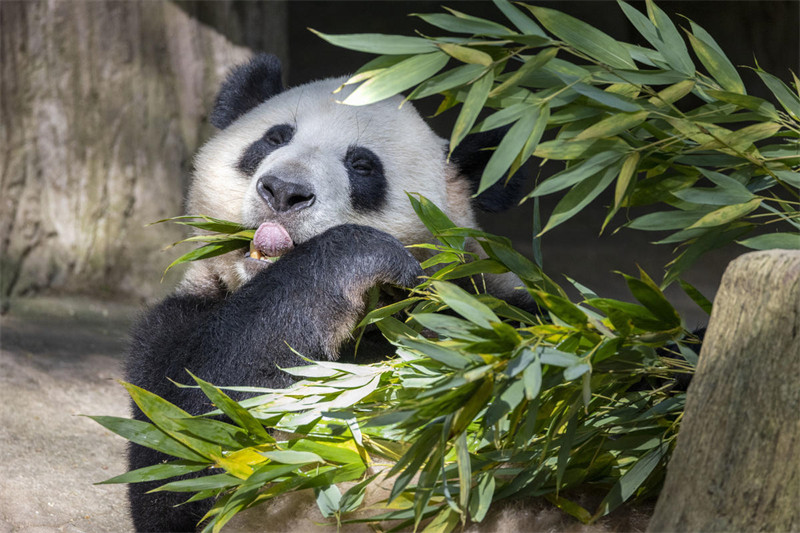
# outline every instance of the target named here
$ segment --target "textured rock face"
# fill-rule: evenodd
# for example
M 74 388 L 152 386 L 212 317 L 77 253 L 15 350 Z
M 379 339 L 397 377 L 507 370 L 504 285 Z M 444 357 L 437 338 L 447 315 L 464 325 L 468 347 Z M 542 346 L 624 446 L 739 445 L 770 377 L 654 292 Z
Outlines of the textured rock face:
M 247 43 L 253 20 L 262 20 L 257 32 L 275 41 L 257 43 L 285 53 L 285 5 L 276 3 L 236 6 L 224 1 L 212 7 L 193 4 L 118 2 L 11 2 L 0 3 L 0 261 L 3 297 L 56 292 L 126 294 L 149 299 L 163 291 L 158 283 L 168 258 L 158 253 L 163 246 L 180 238 L 181 232 L 175 227 L 143 228 L 146 223 L 181 213 L 185 182 L 195 149 L 212 130 L 205 117 L 227 68 L 247 58 L 249 50 L 230 41 Z M 213 18 L 226 35 L 198 21 Z

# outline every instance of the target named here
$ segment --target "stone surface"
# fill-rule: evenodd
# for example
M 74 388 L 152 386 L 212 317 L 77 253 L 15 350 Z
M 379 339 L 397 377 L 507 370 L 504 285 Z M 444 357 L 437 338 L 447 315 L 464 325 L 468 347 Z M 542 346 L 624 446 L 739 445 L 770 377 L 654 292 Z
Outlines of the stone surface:
M 10 312 L 0 317 L 0 478 L 0 532 L 123 532 L 132 530 L 126 506 L 125 485 L 93 485 L 125 471 L 125 441 L 81 414 L 128 416 L 127 394 L 115 380 L 120 378 L 126 330 L 134 312 L 133 308 L 78 299 L 69 300 L 48 298 L 11 306 Z

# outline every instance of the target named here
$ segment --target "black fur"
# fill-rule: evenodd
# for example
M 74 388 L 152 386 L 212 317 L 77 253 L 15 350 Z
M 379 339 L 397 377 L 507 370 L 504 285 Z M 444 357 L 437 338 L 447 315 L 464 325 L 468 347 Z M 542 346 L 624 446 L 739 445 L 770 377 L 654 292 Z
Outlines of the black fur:
M 486 149 L 498 146 L 500 142 L 510 128 L 504 127 L 468 135 L 455 149 L 449 158 L 470 182 L 473 194 L 477 192 L 483 172 L 494 151 Z M 496 183 L 474 199 L 475 206 L 484 211 L 494 213 L 503 211 L 517 204 L 521 196 L 522 187 L 525 177 L 521 169 L 513 175 L 506 184 L 506 175 Z
M 186 369 L 217 385 L 243 385 L 269 387 L 285 387 L 291 378 L 277 368 L 302 364 L 286 344 L 313 359 L 331 358 L 339 349 L 331 337 L 332 324 L 351 330 L 363 311 L 365 291 L 376 285 L 414 286 L 422 272 L 419 264 L 395 238 L 374 228 L 341 224 L 299 245 L 236 292 L 218 300 L 186 296 L 170 297 L 150 311 L 135 328 L 126 373 L 128 381 L 166 398 L 192 414 L 200 414 L 211 409 L 209 402 L 197 389 L 179 389 L 165 378 L 187 382 Z M 128 485 L 134 524 L 138 531 L 192 531 L 211 503 L 199 502 L 172 508 L 186 499 L 187 494 L 163 493 L 146 494 L 156 483 Z M 159 463 L 168 457 L 133 443 L 129 450 L 129 467 L 134 469 Z M 134 404 L 134 417 L 144 419 L 143 415 Z
M 368 149 L 360 146 L 351 146 L 345 156 L 344 163 L 347 170 L 350 184 L 350 192 L 351 202 L 355 210 L 362 212 L 378 211 L 385 204 L 387 184 L 382 163 L 378 156 Z
M 251 178 L 260 164 L 268 155 L 277 149 L 289 143 L 294 135 L 294 127 L 288 124 L 281 124 L 272 127 L 259 139 L 250 145 L 241 156 L 237 164 L 237 169 Z
M 210 117 L 211 124 L 220 129 L 224 129 L 249 110 L 283 91 L 280 60 L 275 56 L 270 54 L 258 54 L 247 63 L 236 67 L 230 72 L 222 85 Z

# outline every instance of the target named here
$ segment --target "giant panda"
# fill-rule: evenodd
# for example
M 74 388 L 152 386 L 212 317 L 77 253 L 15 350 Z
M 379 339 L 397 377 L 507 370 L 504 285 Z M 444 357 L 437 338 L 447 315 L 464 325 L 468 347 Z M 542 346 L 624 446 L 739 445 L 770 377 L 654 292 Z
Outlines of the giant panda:
M 498 145 L 498 132 L 469 136 L 448 159 L 448 142 L 436 135 L 409 103 L 401 106 L 401 96 L 360 108 L 340 104 L 346 93 L 333 94 L 346 78 L 317 81 L 286 90 L 282 86 L 280 62 L 272 55 L 259 55 L 232 70 L 222 85 L 209 121 L 219 130 L 198 152 L 187 201 L 187 211 L 233 221 L 256 229 L 256 256 L 235 252 L 191 264 L 175 293 L 148 311 L 134 328 L 126 369 L 126 380 L 170 400 L 193 415 L 209 411 L 207 399 L 195 389 L 177 388 L 170 380 L 186 382 L 185 369 L 214 384 L 283 387 L 291 382 L 278 368 L 301 363 L 291 349 L 315 359 L 336 359 L 345 349 L 352 330 L 365 311 L 365 296 L 372 287 L 414 287 L 422 274 L 419 259 L 405 245 L 432 241 L 432 236 L 416 216 L 405 192 L 420 193 L 435 203 L 459 226 L 476 227 L 475 210 L 499 211 L 515 203 L 516 185 L 496 186 L 477 198 L 471 198 L 491 153 L 484 148 Z M 178 506 L 187 496 L 168 492 L 145 494 L 158 483 L 129 484 L 129 499 L 135 528 L 140 531 L 193 531 L 210 504 L 205 501 Z M 525 304 L 525 291 L 514 291 L 515 279 L 499 276 L 488 280 L 489 291 L 520 306 Z M 167 458 L 154 450 L 133 444 L 129 450 L 130 470 L 155 464 Z M 145 418 L 134 404 L 134 418 Z M 258 256 L 281 256 L 274 262 Z

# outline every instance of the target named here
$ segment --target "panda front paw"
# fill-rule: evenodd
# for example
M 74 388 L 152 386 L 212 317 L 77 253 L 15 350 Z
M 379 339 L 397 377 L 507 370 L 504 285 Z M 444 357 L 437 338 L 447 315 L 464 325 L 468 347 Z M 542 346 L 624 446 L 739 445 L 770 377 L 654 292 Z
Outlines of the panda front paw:
M 375 285 L 390 285 L 407 288 L 413 287 L 419 283 L 419 278 L 423 273 L 419 263 L 410 253 L 399 240 L 385 232 L 371 227 L 350 224 L 333 227 L 305 243 L 308 248 L 307 253 L 312 254 L 319 262 L 319 273 L 327 277 L 346 290 L 365 291 Z

